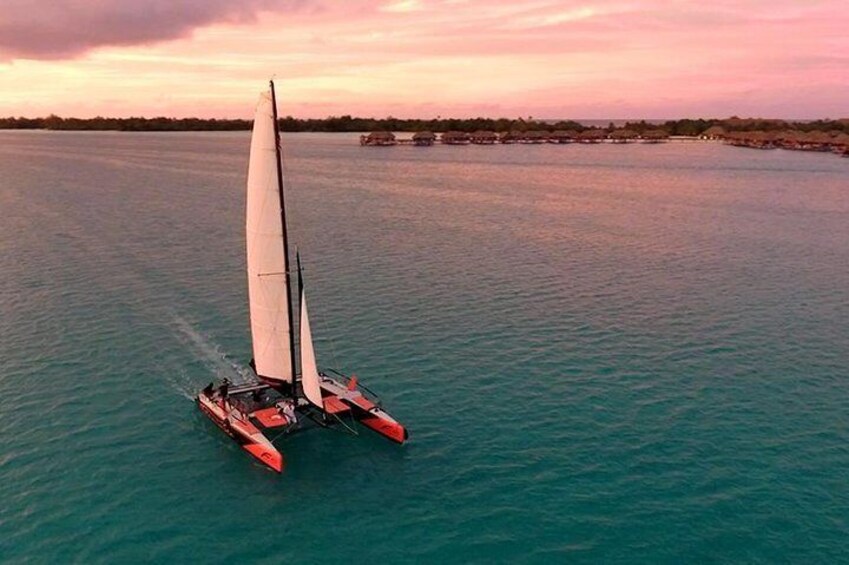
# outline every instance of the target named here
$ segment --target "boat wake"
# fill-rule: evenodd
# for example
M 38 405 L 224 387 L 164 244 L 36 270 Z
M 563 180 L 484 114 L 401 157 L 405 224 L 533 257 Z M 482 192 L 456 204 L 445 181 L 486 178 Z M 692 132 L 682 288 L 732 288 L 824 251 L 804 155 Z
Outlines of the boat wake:
M 228 357 L 216 343 L 196 329 L 189 321 L 178 315 L 173 315 L 173 325 L 177 336 L 214 375 L 214 380 L 228 379 L 234 383 L 242 383 L 255 381 L 250 369 L 242 366 Z M 208 383 L 206 378 L 203 383 L 194 382 L 193 378 L 185 371 L 181 371 L 181 375 L 175 376 L 172 383 L 180 394 L 186 397 L 190 400 L 194 400 L 198 388 Z
M 181 396 L 186 399 L 193 402 L 197 393 L 198 386 L 191 378 L 186 371 L 182 370 L 178 374 L 170 373 L 166 380 L 169 385 Z

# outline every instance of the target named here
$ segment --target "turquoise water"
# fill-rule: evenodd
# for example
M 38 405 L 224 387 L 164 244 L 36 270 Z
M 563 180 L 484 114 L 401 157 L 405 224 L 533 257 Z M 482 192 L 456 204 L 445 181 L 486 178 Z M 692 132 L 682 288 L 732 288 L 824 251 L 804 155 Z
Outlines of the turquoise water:
M 304 256 L 317 351 L 322 364 L 355 372 L 410 429 L 411 441 L 401 448 L 365 431 L 358 438 L 320 429 L 293 436 L 281 445 L 289 464 L 281 476 L 262 469 L 203 417 L 189 398 L 214 377 L 244 375 L 249 357 L 242 230 L 248 134 L 163 134 L 0 132 L 0 557 L 3 561 L 66 562 L 366 562 L 371 560 L 437 562 L 846 562 L 849 512 L 849 160 L 828 155 L 739 149 L 716 145 L 360 148 L 355 136 L 311 134 L 286 135 L 292 234 Z

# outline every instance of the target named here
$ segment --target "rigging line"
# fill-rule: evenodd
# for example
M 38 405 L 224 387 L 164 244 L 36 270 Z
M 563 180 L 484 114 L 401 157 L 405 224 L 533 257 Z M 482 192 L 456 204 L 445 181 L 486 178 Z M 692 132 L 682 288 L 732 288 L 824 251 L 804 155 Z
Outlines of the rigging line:
M 338 357 L 336 353 L 335 344 L 334 346 L 334 341 L 332 337 L 327 339 L 330 346 L 331 354 L 331 362 L 334 367 L 340 366 L 337 361 L 338 361 Z
M 279 153 L 281 164 L 284 172 L 282 181 L 284 190 L 287 194 L 293 194 L 291 181 L 289 177 L 291 169 L 289 165 L 288 151 L 282 141 L 282 134 L 278 140 Z M 290 197 L 289 204 L 289 209 L 291 213 L 288 218 L 290 222 L 297 224 L 297 211 L 298 205 Z
M 332 417 L 336 419 L 339 423 L 353 435 L 358 436 L 359 434 L 354 428 L 350 426 L 341 418 L 336 414 L 331 414 Z
M 283 266 L 285 271 L 289 272 L 289 249 L 284 179 L 278 116 L 274 81 L 269 82 L 270 89 L 274 138 L 275 142 L 275 155 L 281 222 L 283 245 Z M 286 307 L 288 320 L 290 325 L 288 335 L 291 377 L 292 377 L 291 390 L 292 397 L 296 399 L 297 390 L 295 385 L 296 361 L 295 340 L 291 325 L 294 319 L 292 301 L 291 282 L 287 273 L 286 280 Z

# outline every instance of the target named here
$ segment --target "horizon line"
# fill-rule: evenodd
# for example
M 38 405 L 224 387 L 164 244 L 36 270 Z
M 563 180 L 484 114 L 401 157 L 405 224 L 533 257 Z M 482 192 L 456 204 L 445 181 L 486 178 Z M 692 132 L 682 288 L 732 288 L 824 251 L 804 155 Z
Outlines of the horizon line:
M 331 114 L 323 117 L 299 117 L 290 115 L 280 116 L 280 120 L 291 119 L 303 121 L 310 120 L 322 120 L 337 119 L 347 117 L 353 120 L 386 120 L 419 121 L 474 120 L 478 119 L 544 122 L 559 122 L 563 121 L 586 122 L 620 121 L 635 122 L 660 122 L 690 120 L 714 120 L 723 121 L 735 119 L 744 120 L 779 121 L 795 123 L 800 123 L 821 121 L 830 122 L 849 121 L 849 117 L 826 117 L 790 118 L 755 116 L 741 116 L 733 115 L 724 117 L 710 116 L 690 116 L 659 118 L 635 117 L 606 117 L 600 118 L 582 117 L 578 118 L 570 117 L 559 118 L 524 116 L 511 117 L 503 116 L 494 117 L 486 116 L 445 117 L 441 116 L 431 117 L 403 117 L 388 115 L 384 117 L 368 116 L 359 116 L 351 114 Z M 136 119 L 152 120 L 157 119 L 181 120 L 226 121 L 252 121 L 254 118 L 226 117 L 173 116 L 159 115 L 148 116 L 142 115 L 113 116 L 97 115 L 89 117 L 63 116 L 51 113 L 45 116 L 31 117 L 11 114 L 7 115 L 0 114 L 0 120 L 16 119 L 33 120 L 45 120 L 53 117 L 65 120 L 80 120 L 113 119 L 119 120 Z

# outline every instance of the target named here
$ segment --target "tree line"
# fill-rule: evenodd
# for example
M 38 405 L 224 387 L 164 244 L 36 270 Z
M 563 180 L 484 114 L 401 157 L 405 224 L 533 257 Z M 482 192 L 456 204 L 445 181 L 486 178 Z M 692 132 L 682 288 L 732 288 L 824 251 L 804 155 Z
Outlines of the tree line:
M 467 118 L 407 119 L 391 117 L 383 118 L 363 118 L 345 115 L 316 119 L 303 119 L 287 116 L 279 120 L 281 131 L 298 132 L 441 131 L 472 132 L 482 130 L 501 132 L 509 131 L 560 130 L 580 132 L 596 128 L 610 133 L 616 129 L 627 129 L 641 135 L 647 131 L 660 129 L 671 135 L 696 136 L 714 126 L 720 126 L 726 131 L 839 131 L 849 133 L 849 119 L 833 120 L 827 119 L 803 122 L 756 118 L 690 119 L 669 120 L 661 124 L 638 121 L 629 122 L 618 128 L 611 123 L 606 127 L 587 126 L 572 120 L 550 121 L 520 118 Z M 0 118 L 0 129 L 32 129 L 94 131 L 235 131 L 250 130 L 252 120 L 232 119 L 170 118 L 164 117 L 146 118 L 142 117 L 116 118 L 99 117 L 84 119 L 51 115 L 43 118 L 30 118 L 16 117 Z

